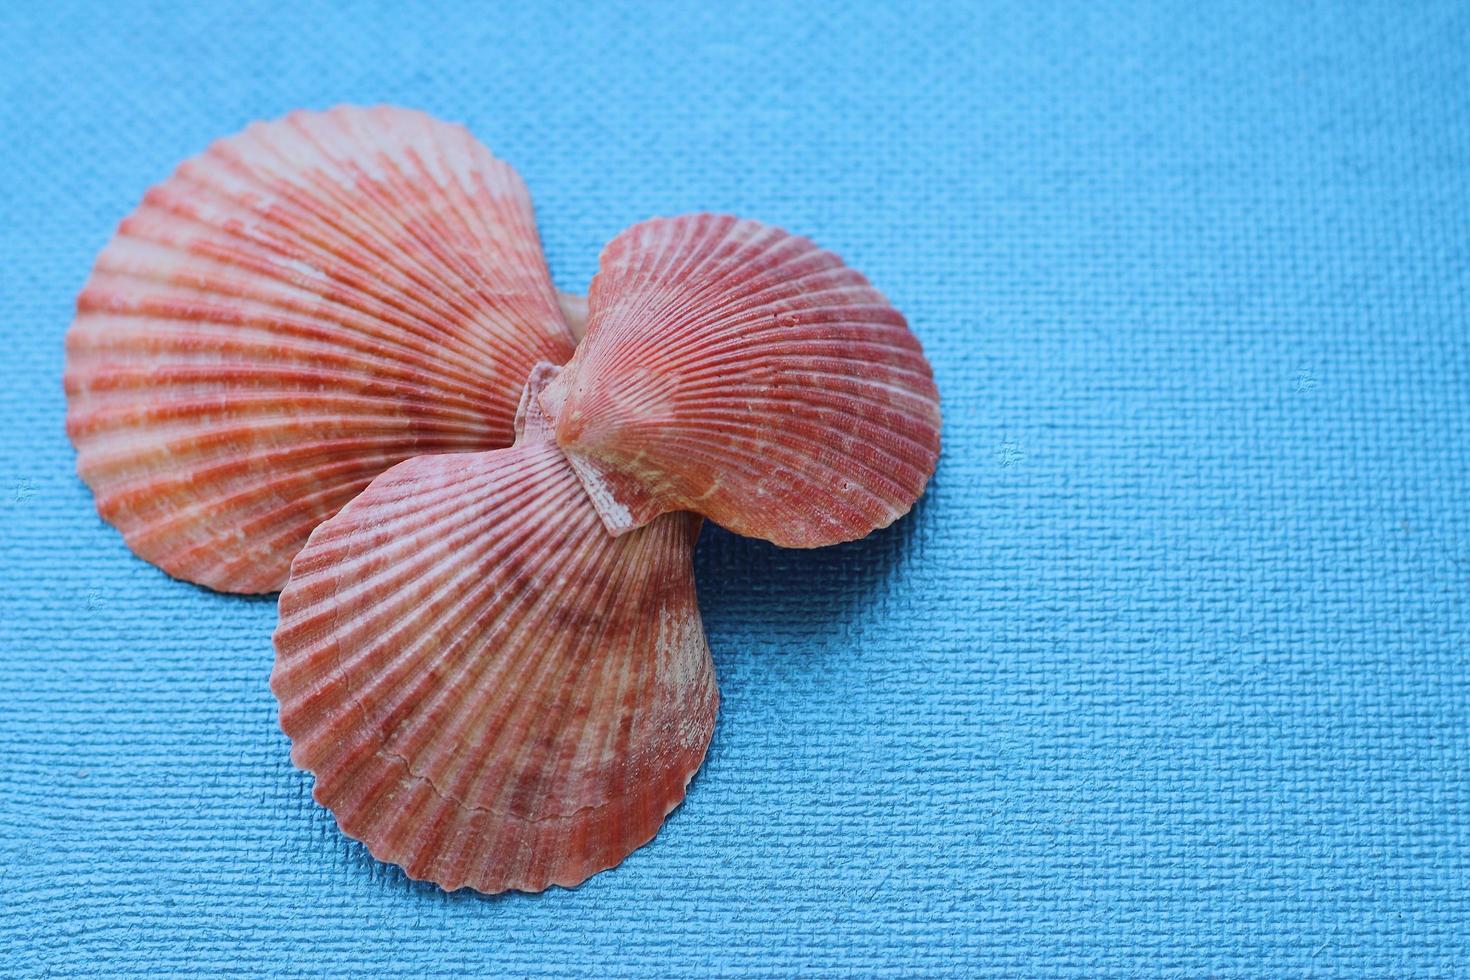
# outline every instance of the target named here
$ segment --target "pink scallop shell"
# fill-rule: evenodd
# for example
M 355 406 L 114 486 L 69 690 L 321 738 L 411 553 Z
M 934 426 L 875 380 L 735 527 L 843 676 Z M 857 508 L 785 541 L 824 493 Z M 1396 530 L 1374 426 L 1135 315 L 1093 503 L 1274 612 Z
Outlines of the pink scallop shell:
M 219 141 L 150 190 L 98 258 L 67 336 L 68 431 L 78 451 L 78 472 L 93 489 L 101 516 L 120 529 L 134 552 L 176 576 L 229 592 L 278 590 L 307 535 L 390 466 L 411 456 L 506 447 L 523 378 L 535 362 L 569 358 L 574 343 L 541 253 L 530 198 L 520 178 L 463 129 L 408 109 L 340 107 L 326 112 L 298 112 Z
M 905 320 L 863 276 L 808 240 L 749 220 L 703 214 L 642 222 L 619 235 L 605 249 L 590 291 L 586 338 L 544 401 L 559 413 L 557 440 L 570 458 L 610 532 L 623 533 L 671 510 L 694 510 L 736 532 L 791 547 L 813 547 L 858 538 L 903 516 L 921 494 L 938 461 L 940 414 L 932 372 Z
M 485 892 L 576 884 L 646 843 L 680 800 L 704 756 L 716 719 L 718 692 L 697 606 L 690 558 L 699 523 L 692 514 L 667 515 L 622 538 L 608 536 L 533 401 L 521 410 L 522 439 L 511 450 L 417 458 L 392 468 L 311 535 L 281 596 L 273 686 L 296 764 L 316 774 L 314 796 L 377 857 L 451 890 L 466 885 Z

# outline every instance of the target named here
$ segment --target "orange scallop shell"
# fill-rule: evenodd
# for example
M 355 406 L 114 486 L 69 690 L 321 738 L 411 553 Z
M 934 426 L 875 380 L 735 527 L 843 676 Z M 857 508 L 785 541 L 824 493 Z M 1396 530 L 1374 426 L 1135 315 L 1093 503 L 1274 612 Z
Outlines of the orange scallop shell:
M 617 863 L 654 835 L 702 763 L 718 712 L 718 691 L 696 599 L 691 557 L 702 514 L 739 533 L 803 548 L 858 538 L 904 514 L 923 491 L 938 459 L 940 417 L 931 369 L 902 316 L 858 273 L 806 239 L 732 216 L 696 215 L 640 223 L 610 242 L 586 300 L 555 291 L 542 255 L 529 196 L 519 177 L 462 129 L 407 109 L 342 107 L 255 125 L 210 147 L 148 193 L 96 261 L 66 339 L 67 428 L 99 510 L 137 554 L 176 576 L 230 592 L 282 591 L 272 684 L 295 762 L 315 775 L 314 796 L 376 856 L 445 887 L 493 892 L 574 884 Z
M 671 510 L 695 511 L 738 533 L 793 547 L 821 546 L 861 537 L 905 514 L 921 494 L 938 461 L 940 414 L 931 369 L 906 321 L 862 275 L 810 241 L 759 223 L 727 216 L 699 214 L 644 222 L 620 234 L 605 248 L 588 297 L 587 335 L 561 377 L 543 397 L 559 416 L 557 435 L 610 531 L 621 534 Z
M 397 465 L 312 534 L 281 597 L 273 686 L 296 764 L 316 774 L 314 796 L 376 856 L 451 890 L 466 885 L 485 892 L 575 884 L 619 861 L 653 836 L 701 763 L 713 730 L 719 697 L 697 606 L 690 558 L 699 525 L 693 514 L 667 515 L 622 538 L 608 535 L 533 402 L 522 406 L 522 440 L 507 450 L 420 458 Z M 531 385 L 544 384 L 551 372 L 543 367 Z
M 492 449 L 509 445 L 517 396 L 532 364 L 569 358 L 574 343 L 542 256 L 529 194 L 517 174 L 463 129 L 407 109 L 341 107 L 325 112 L 298 112 L 221 140 L 148 192 L 98 258 L 66 338 L 67 429 L 78 451 L 78 472 L 95 492 L 98 509 L 137 554 L 179 577 L 229 592 L 278 590 L 307 535 L 391 465 L 421 454 Z

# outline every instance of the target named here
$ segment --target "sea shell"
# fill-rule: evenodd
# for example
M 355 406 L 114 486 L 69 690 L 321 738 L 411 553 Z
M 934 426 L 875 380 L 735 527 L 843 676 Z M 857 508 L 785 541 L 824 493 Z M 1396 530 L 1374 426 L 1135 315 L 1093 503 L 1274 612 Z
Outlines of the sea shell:
M 314 795 L 375 856 L 450 890 L 466 885 L 485 892 L 574 884 L 616 863 L 652 837 L 702 762 L 715 722 L 719 697 L 698 611 L 690 559 L 699 518 L 669 514 L 622 538 L 609 537 L 532 400 L 523 401 L 522 438 L 509 450 L 419 458 L 395 466 L 311 535 L 281 596 L 272 687 L 281 702 L 281 725 L 293 741 L 292 759 L 316 775 Z M 553 372 L 543 367 L 531 384 L 543 384 Z
M 518 175 L 461 128 L 407 109 L 341 107 L 325 112 L 299 112 L 219 141 L 150 191 L 98 258 L 66 338 L 67 429 L 78 451 L 78 472 L 94 491 L 98 509 L 137 554 L 176 576 L 226 591 L 257 592 L 279 589 L 308 534 L 392 464 L 421 454 L 482 450 L 509 446 L 518 393 L 532 364 L 569 358 L 574 343 L 541 252 L 529 195 Z
M 585 335 L 588 312 L 586 296 L 559 291 L 558 298 L 563 317 L 575 340 L 579 342 Z
M 792 547 L 813 547 L 858 538 L 903 516 L 921 494 L 938 461 L 940 415 L 931 370 L 905 320 L 863 276 L 808 240 L 756 222 L 718 215 L 701 214 L 646 221 L 623 232 L 605 248 L 589 294 L 586 338 L 544 401 L 559 414 L 557 436 L 611 532 L 623 533 L 671 510 L 697 511 L 734 531 Z

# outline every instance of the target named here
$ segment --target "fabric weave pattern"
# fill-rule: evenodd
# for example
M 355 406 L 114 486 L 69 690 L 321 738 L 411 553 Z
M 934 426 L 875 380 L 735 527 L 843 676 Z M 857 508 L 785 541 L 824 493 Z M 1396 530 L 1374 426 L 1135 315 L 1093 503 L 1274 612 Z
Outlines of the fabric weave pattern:
M 1470 95 L 1470 8 L 1463 4 L 943 4 L 499 5 L 17 2 L 0 5 L 0 331 L 0 548 L 0 971 L 22 975 L 475 973 L 634 976 L 1454 976 L 1470 964 Z M 177 583 L 134 557 L 95 514 L 62 429 L 61 338 L 92 259 L 119 220 L 179 161 L 257 118 L 347 101 L 407 104 L 464 124 L 528 180 L 557 283 L 585 290 L 602 244 L 638 219 L 704 209 L 735 212 L 810 236 L 861 270 L 907 315 L 935 368 L 946 422 L 940 471 L 916 513 L 864 542 L 788 552 L 706 528 L 696 570 L 724 705 L 705 768 L 654 842 L 577 890 L 487 898 L 414 884 L 341 835 L 290 762 L 267 685 L 276 605 Z

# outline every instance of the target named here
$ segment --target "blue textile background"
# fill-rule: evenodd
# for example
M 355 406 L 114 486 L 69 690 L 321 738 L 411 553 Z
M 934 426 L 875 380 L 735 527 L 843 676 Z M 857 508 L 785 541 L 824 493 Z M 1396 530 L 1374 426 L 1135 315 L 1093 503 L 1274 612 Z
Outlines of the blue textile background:
M 432 973 L 792 976 L 1442 976 L 1470 974 L 1470 493 L 1470 8 L 1463 3 L 959 5 L 775 4 L 438 7 L 392 4 L 95 4 L 15 0 L 0 6 L 0 533 L 0 889 L 0 960 L 14 973 Z M 901 525 L 850 546 L 797 554 L 707 530 L 698 558 L 699 588 L 725 703 L 707 764 L 655 842 L 577 890 L 488 898 L 413 883 L 339 834 L 288 759 L 267 685 L 275 607 L 178 583 L 135 558 L 95 514 L 62 430 L 61 341 L 75 294 L 117 221 L 179 161 L 252 120 L 344 101 L 405 103 L 465 123 L 528 179 L 557 281 L 584 289 L 605 240 L 648 215 L 724 209 L 808 233 L 864 271 L 907 313 L 935 365 L 946 410 L 944 458 L 926 501 Z

